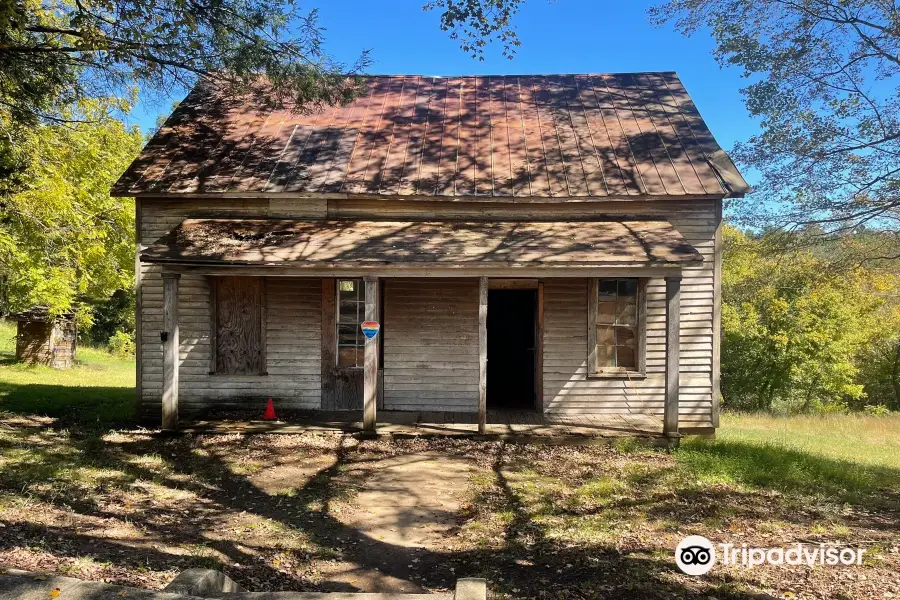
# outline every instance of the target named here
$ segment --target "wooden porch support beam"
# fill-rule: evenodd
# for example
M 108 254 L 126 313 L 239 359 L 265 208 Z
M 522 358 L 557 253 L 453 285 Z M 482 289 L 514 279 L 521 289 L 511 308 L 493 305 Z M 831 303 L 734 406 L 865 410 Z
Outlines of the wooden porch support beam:
M 478 323 L 479 373 L 479 393 L 478 416 L 478 432 L 482 435 L 486 433 L 486 415 L 487 411 L 486 400 L 487 370 L 487 322 L 488 300 L 488 277 L 479 277 L 479 286 Z
M 665 278 L 666 286 L 666 348 L 665 371 L 665 400 L 663 433 L 668 436 L 677 437 L 679 432 L 679 398 L 680 338 L 680 303 L 681 277 L 670 276 Z
M 382 332 L 370 339 L 366 338 L 364 347 L 363 424 L 363 429 L 367 432 L 375 433 L 376 427 L 376 412 L 378 391 L 379 343 Z M 365 289 L 365 321 L 379 321 L 379 281 L 377 277 L 365 277 L 364 281 Z
M 178 300 L 180 273 L 163 272 L 162 276 L 163 280 L 163 331 L 161 335 L 163 350 L 162 426 L 162 430 L 173 430 L 177 428 L 178 421 L 179 383 L 179 347 Z

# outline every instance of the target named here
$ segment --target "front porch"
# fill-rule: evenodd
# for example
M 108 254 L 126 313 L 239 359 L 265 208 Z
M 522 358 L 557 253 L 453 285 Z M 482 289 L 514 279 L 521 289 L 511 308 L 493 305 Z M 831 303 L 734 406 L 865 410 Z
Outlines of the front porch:
M 487 410 L 484 432 L 479 433 L 478 413 L 438 411 L 378 411 L 378 434 L 397 438 L 442 437 L 490 439 L 514 441 L 536 441 L 578 443 L 589 443 L 620 438 L 645 438 L 655 445 L 668 445 L 669 439 L 663 432 L 663 416 L 639 413 L 629 414 L 542 414 L 534 411 L 516 410 Z M 220 419 L 185 421 L 182 426 L 182 431 L 198 433 L 273 433 L 296 434 L 315 432 L 361 433 L 365 431 L 362 411 L 316 411 L 293 411 L 285 421 L 271 421 Z
M 146 399 L 160 399 L 163 430 L 180 427 L 179 416 L 216 406 L 240 408 L 271 397 L 285 409 L 311 412 L 301 415 L 297 427 L 398 435 L 605 437 L 645 435 L 678 438 L 681 387 L 690 403 L 682 407 L 689 422 L 710 423 L 710 349 L 703 340 L 685 365 L 680 365 L 680 292 L 684 269 L 702 264 L 702 256 L 666 221 L 515 222 L 491 223 L 186 219 L 168 236 L 141 253 L 141 260 L 153 264 L 160 286 L 138 310 L 154 311 L 156 331 L 146 336 L 157 362 L 145 365 Z M 705 317 L 709 301 L 690 299 L 704 308 L 692 322 Z M 488 314 L 507 319 L 488 326 Z M 502 294 L 519 294 L 499 305 Z

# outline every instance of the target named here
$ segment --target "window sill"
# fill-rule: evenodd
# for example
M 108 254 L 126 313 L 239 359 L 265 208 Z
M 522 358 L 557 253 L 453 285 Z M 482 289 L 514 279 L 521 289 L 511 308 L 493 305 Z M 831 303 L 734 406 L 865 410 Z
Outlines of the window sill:
M 608 373 L 599 372 L 595 373 L 587 374 L 587 379 L 592 380 L 602 379 L 623 380 L 643 380 L 647 378 L 647 374 L 644 372 L 610 372 Z

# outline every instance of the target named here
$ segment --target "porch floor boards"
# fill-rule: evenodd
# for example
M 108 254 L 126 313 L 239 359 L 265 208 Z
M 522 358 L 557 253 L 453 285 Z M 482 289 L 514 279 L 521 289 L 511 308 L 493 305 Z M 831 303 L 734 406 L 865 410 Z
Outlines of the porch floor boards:
M 614 438 L 631 437 L 662 438 L 662 415 L 634 414 L 542 414 L 534 411 L 488 410 L 486 435 L 478 435 L 477 414 L 464 412 L 402 411 L 378 411 L 377 416 L 377 433 L 400 437 L 470 437 L 484 439 L 545 438 Z M 289 421 L 185 421 L 180 429 L 187 432 L 230 433 L 283 433 L 330 432 L 358 433 L 362 431 L 362 411 L 305 411 L 292 414 Z

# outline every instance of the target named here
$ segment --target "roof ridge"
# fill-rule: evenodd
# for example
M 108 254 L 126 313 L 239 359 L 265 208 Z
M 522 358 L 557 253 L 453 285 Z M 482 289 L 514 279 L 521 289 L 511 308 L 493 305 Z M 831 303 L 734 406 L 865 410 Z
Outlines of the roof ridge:
M 597 72 L 572 72 L 550 73 L 524 73 L 502 74 L 434 74 L 412 73 L 377 73 L 355 74 L 347 74 L 347 76 L 354 76 L 364 78 L 416 77 L 439 78 L 443 79 L 458 78 L 503 78 L 536 77 L 581 76 L 624 75 L 663 74 L 673 74 L 677 76 L 677 71 L 673 70 L 660 70 L 656 71 L 619 71 Z

